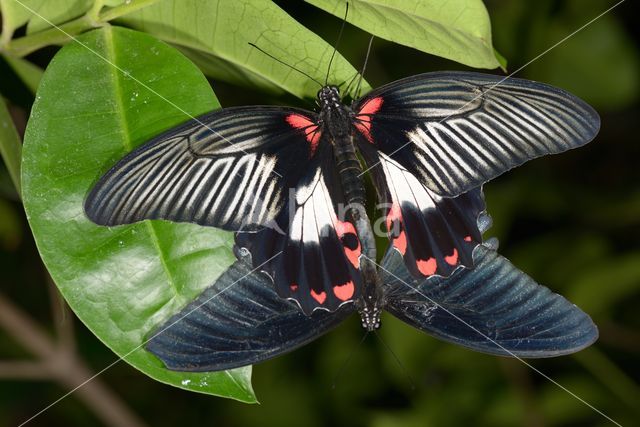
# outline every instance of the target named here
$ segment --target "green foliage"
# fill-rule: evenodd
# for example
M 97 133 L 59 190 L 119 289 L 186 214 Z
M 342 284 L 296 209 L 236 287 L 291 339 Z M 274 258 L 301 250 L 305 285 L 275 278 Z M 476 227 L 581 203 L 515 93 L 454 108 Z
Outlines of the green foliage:
M 299 97 L 314 98 L 319 86 L 307 77 L 277 62 L 250 46 L 250 42 L 287 63 L 295 66 L 320 82 L 324 83 L 330 56 L 333 52 L 333 47 L 318 36 L 305 28 L 269 0 L 248 0 L 228 1 L 220 0 L 204 2 L 196 0 L 166 0 L 123 17 L 120 22 L 153 35 L 179 47 L 209 76 L 245 86 L 257 86 L 275 92 L 286 91 Z M 341 82 L 353 78 L 358 72 L 338 53 L 333 64 L 329 78 L 331 82 Z M 366 82 L 364 89 L 370 89 Z
M 499 57 L 493 49 L 491 41 L 491 27 L 488 13 L 481 0 L 440 0 L 427 2 L 418 0 L 385 0 L 381 1 L 361 0 L 354 0 L 349 3 L 348 21 L 378 37 L 459 62 L 477 68 L 495 68 L 500 66 Z M 305 0 L 341 18 L 345 16 L 345 2 L 340 0 Z
M 232 239 L 230 233 L 188 224 L 149 222 L 111 228 L 96 226 L 87 219 L 82 208 L 84 198 L 91 186 L 117 159 L 140 143 L 194 115 L 202 114 L 219 106 L 204 76 L 185 58 L 173 49 L 147 35 L 123 29 L 106 27 L 86 34 L 60 51 L 45 73 L 25 136 L 23 164 L 24 201 L 28 218 L 43 260 L 61 292 L 80 319 L 117 354 L 136 367 L 156 379 L 191 390 L 223 395 L 246 401 L 254 400 L 249 380 L 250 367 L 225 373 L 185 374 L 168 371 L 152 356 L 140 347 L 153 327 L 196 296 L 229 265 L 232 259 L 229 249 Z
M 4 100 L 0 96 L 0 154 L 16 188 L 20 193 L 20 173 L 21 145 L 20 138 L 16 130 Z

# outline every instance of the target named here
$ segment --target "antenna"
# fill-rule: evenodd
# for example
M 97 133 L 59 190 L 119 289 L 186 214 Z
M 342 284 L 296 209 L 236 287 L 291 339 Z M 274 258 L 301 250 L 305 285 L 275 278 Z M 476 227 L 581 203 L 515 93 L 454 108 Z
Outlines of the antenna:
M 405 375 L 408 379 L 411 385 L 411 390 L 415 390 L 416 388 L 415 383 L 409 373 L 401 362 L 399 358 L 398 357 L 382 338 L 379 333 L 375 329 L 374 332 L 376 336 L 387 350 L 388 350 Z
M 336 388 L 336 384 L 342 373 L 352 358 L 354 354 L 356 349 L 361 346 L 364 341 L 370 332 L 366 330 L 363 336 L 359 342 L 358 345 L 354 346 L 336 374 L 332 383 L 331 389 L 335 389 Z
M 343 31 L 344 30 L 348 14 L 349 4 L 350 3 L 346 2 L 345 13 L 341 26 L 336 42 L 334 45 L 334 49 L 330 59 L 325 80 L 325 87 L 328 83 L 328 79 L 331 68 L 337 49 L 342 37 Z
M 255 48 L 262 53 L 273 59 L 279 63 L 289 67 L 294 70 L 307 77 L 311 80 L 318 84 L 321 88 L 323 86 L 321 83 L 311 76 L 303 71 L 279 59 L 273 55 L 267 52 L 253 43 L 249 42 L 248 44 L 253 47 Z
M 365 59 L 360 76 L 356 89 L 355 94 L 355 99 L 359 98 L 359 94 L 364 73 L 365 72 L 368 60 L 371 51 L 372 43 L 374 38 L 373 34 L 369 41 L 369 42 Z

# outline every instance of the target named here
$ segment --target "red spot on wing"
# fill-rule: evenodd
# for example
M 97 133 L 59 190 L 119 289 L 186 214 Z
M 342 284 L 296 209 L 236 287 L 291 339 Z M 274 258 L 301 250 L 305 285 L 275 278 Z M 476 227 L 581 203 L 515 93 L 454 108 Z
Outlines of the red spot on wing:
M 344 236 L 346 234 L 351 233 L 356 234 L 354 225 L 348 221 L 344 222 L 340 221 L 341 220 L 336 220 L 335 223 L 335 227 L 337 235 L 340 237 Z
M 355 120 L 356 120 L 355 125 L 357 129 L 361 132 L 370 143 L 374 143 L 371 134 L 371 119 L 374 114 L 378 112 L 381 107 L 383 103 L 383 97 L 376 97 L 367 101 L 356 115 Z
M 354 227 L 350 222 L 343 222 L 336 219 L 335 224 L 336 233 L 341 240 L 346 234 L 353 234 L 357 242 L 357 246 L 353 249 L 345 246 L 344 249 L 345 255 L 350 263 L 357 269 L 359 269 L 359 258 L 361 254 L 361 246 Z
M 360 245 L 357 246 L 359 247 L 354 250 L 345 247 L 344 251 L 346 256 L 349 261 L 354 267 L 354 268 L 359 269 L 359 258 L 361 254 L 361 252 Z
M 290 288 L 292 292 L 296 292 L 298 288 L 298 284 L 294 283 L 293 282 L 290 286 Z
M 388 232 L 391 234 L 394 226 L 402 227 L 402 217 L 399 204 L 394 202 L 387 216 L 386 223 Z M 402 228 L 399 233 L 397 237 L 392 237 L 392 243 L 394 247 L 396 247 L 403 256 L 405 255 L 407 246 L 407 241 L 405 232 Z
M 316 124 L 305 116 L 298 114 L 288 114 L 285 119 L 289 125 L 291 125 L 293 128 L 302 130 L 305 134 L 305 139 L 309 142 L 310 146 L 311 156 L 315 153 L 319 141 L 320 133 Z
M 320 304 L 323 304 L 326 299 L 326 292 L 322 291 L 318 293 L 317 293 L 312 289 L 310 292 L 311 296 Z
M 464 241 L 467 242 L 471 242 L 472 240 L 471 236 L 469 235 L 465 237 L 464 236 Z
M 336 285 L 333 287 L 333 291 L 336 297 L 342 301 L 345 301 L 351 298 L 354 294 L 355 289 L 354 284 L 351 280 L 341 285 Z
M 432 275 L 436 272 L 437 266 L 437 264 L 435 258 L 430 258 L 426 260 L 417 260 L 416 263 L 418 269 L 423 275 L 428 276 Z
M 444 258 L 446 262 L 450 265 L 456 265 L 458 261 L 458 252 L 456 248 L 455 249 L 454 247 L 453 252 L 450 256 L 445 256 Z

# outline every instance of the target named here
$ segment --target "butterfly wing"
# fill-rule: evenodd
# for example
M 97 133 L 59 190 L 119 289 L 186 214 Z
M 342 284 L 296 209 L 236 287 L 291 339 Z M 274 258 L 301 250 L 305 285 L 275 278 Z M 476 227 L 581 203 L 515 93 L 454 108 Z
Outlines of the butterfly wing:
M 340 208 L 345 206 L 344 200 L 333 159 L 333 149 L 331 144 L 321 144 L 319 151 L 296 187 L 288 207 L 282 210 L 274 227 L 268 227 L 255 233 L 238 233 L 235 245 L 251 253 L 253 266 L 259 267 L 271 277 L 278 293 L 283 298 L 295 300 L 306 314 L 311 314 L 314 310 L 321 309 L 333 311 L 358 297 L 361 289 L 361 276 L 359 270 L 361 247 L 354 226 L 344 218 L 344 212 L 340 212 Z
M 161 219 L 219 227 L 228 230 L 255 230 L 272 221 L 286 202 L 287 189 L 295 186 L 303 169 L 314 153 L 317 140 L 317 128 L 313 123 L 316 114 L 300 110 L 276 107 L 240 107 L 215 111 L 162 134 L 128 154 L 107 172 L 95 185 L 85 201 L 85 211 L 90 219 L 101 225 L 115 225 L 131 223 L 146 219 Z
M 597 328 L 587 314 L 561 296 L 540 285 L 490 248 L 480 244 L 474 252 L 475 269 L 458 269 L 447 279 L 435 277 L 419 281 L 413 280 L 396 252 L 390 250 L 383 261 L 384 278 L 387 310 L 408 324 L 441 339 L 486 353 L 508 356 L 529 357 L 552 357 L 576 352 L 592 344 L 598 337 Z
M 363 137 L 412 173 L 433 192 L 448 197 L 460 195 L 531 159 L 547 154 L 557 153 L 586 144 L 596 135 L 600 124 L 599 116 L 589 105 L 567 92 L 549 85 L 528 80 L 465 72 L 438 72 L 419 75 L 397 81 L 372 91 L 354 105 L 355 125 Z
M 334 312 L 316 311 L 307 317 L 294 302 L 283 300 L 274 290 L 271 282 L 264 274 L 252 271 L 251 266 L 243 260 L 239 260 L 221 275 L 213 285 L 208 288 L 196 299 L 153 331 L 145 348 L 161 359 L 168 369 L 180 371 L 218 371 L 257 363 L 291 351 L 315 339 L 335 327 L 354 311 L 353 304 L 346 305 Z
M 469 191 L 454 198 L 443 198 L 426 187 L 409 171 L 389 156 L 369 146 L 360 144 L 363 156 L 367 164 L 377 166 L 370 169 L 383 209 L 384 220 L 392 248 L 401 254 L 409 271 L 417 278 L 435 275 L 448 276 L 460 265 L 471 268 L 473 264 L 472 252 L 475 247 L 482 242 L 482 236 L 477 224 L 478 219 L 485 210 L 484 199 L 480 188 Z

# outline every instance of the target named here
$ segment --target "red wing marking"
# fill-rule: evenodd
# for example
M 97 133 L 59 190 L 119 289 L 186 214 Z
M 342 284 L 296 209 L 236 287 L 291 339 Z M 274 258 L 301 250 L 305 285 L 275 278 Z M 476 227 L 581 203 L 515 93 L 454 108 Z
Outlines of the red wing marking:
M 292 292 L 296 292 L 298 288 L 298 284 L 294 283 L 293 282 L 290 286 L 290 288 Z
M 334 286 L 333 291 L 336 297 L 342 301 L 345 301 L 349 299 L 353 296 L 355 289 L 353 281 L 349 281 L 341 285 Z
M 458 260 L 458 252 L 456 248 L 455 249 L 454 247 L 453 252 L 450 256 L 445 256 L 444 258 L 447 263 L 452 266 L 457 264 Z
M 376 97 L 371 99 L 364 104 L 360 110 L 356 115 L 355 120 L 356 118 L 355 124 L 356 128 L 365 136 L 370 143 L 374 143 L 371 134 L 371 118 L 375 113 L 379 111 L 383 103 L 383 97 Z
M 471 236 L 469 235 L 465 237 L 464 236 L 464 241 L 467 242 L 471 242 L 472 240 Z
M 316 293 L 312 288 L 310 292 L 311 295 L 319 304 L 323 304 L 326 299 L 326 292 L 322 291 L 318 293 Z
M 437 268 L 437 264 L 435 258 L 430 258 L 427 260 L 417 260 L 416 263 L 418 269 L 423 275 L 428 276 L 432 275 L 436 272 Z
M 347 258 L 352 265 L 357 269 L 359 269 L 359 258 L 361 254 L 361 248 L 359 240 L 356 233 L 355 228 L 350 222 L 344 222 L 337 220 L 335 222 L 335 227 L 336 233 L 343 243 L 344 247 L 344 251 Z M 353 234 L 353 240 L 358 243 L 354 248 L 348 247 L 345 242 L 344 236 L 349 234 Z
M 289 114 L 285 119 L 287 123 L 296 129 L 303 130 L 306 138 L 310 145 L 311 157 L 315 153 L 319 141 L 320 133 L 317 125 L 306 117 L 298 114 Z
M 396 237 L 392 237 L 392 242 L 393 246 L 404 256 L 406 252 L 407 244 L 406 236 L 402 224 L 402 218 L 399 203 L 394 203 L 391 208 L 387 216 L 386 223 L 388 232 L 393 236 L 395 231 L 397 231 L 393 229 L 396 227 L 400 230 Z

